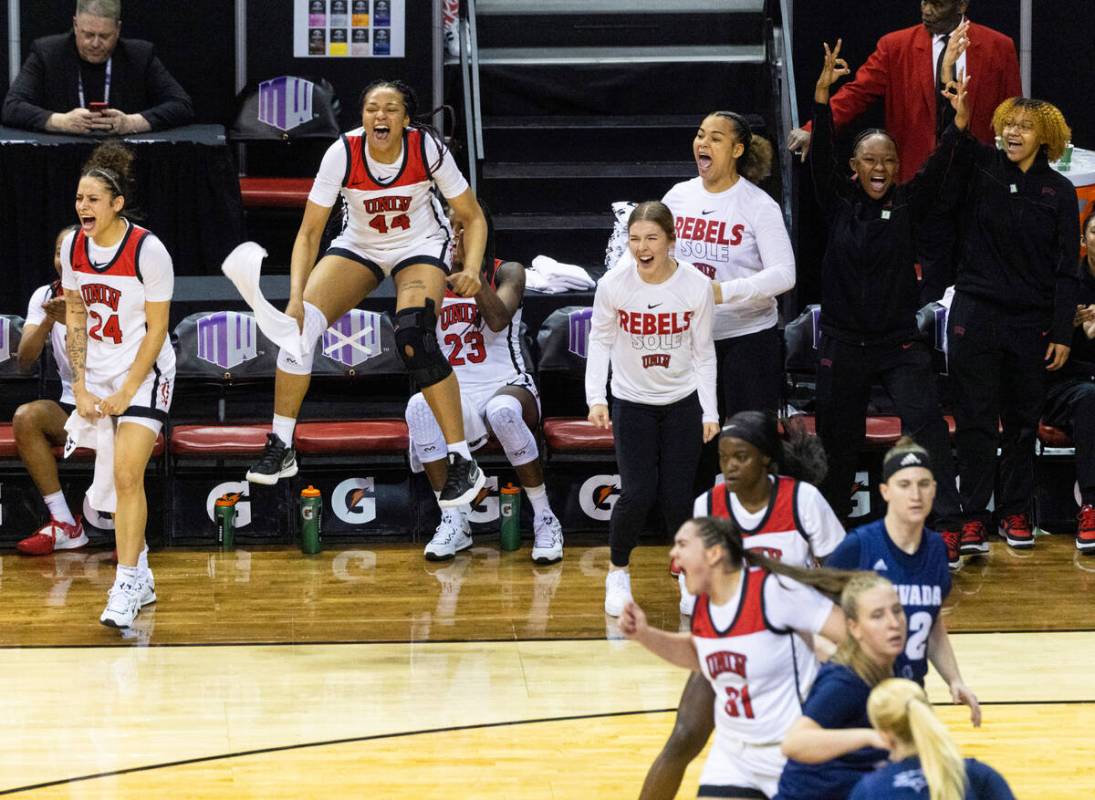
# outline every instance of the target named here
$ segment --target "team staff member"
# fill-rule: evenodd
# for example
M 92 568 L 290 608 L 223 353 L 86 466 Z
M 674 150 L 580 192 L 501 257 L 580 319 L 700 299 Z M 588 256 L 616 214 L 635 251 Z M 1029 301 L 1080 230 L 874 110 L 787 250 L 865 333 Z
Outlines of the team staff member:
M 525 268 L 519 263 L 496 260 L 493 255 L 493 231 L 490 232 L 479 293 L 468 299 L 447 291 L 437 325 L 437 338 L 458 379 L 461 391 L 465 431 L 472 449 L 483 445 L 492 431 L 502 447 L 530 501 L 533 511 L 534 541 L 531 556 L 535 563 L 550 564 L 562 559 L 563 535 L 561 524 L 550 508 L 534 429 L 540 420 L 539 391 L 523 359 L 521 337 Z M 414 394 L 407 406 L 406 415 L 411 443 L 412 467 L 420 463 L 438 497 L 446 482 L 448 465 L 443 434 L 422 393 Z M 423 553 L 428 560 L 444 560 L 473 545 L 467 517 L 471 510 L 467 504 L 454 508 L 443 508 L 439 525 Z M 463 227 L 458 221 L 453 225 L 455 241 L 454 267 L 463 267 Z
M 306 341 L 314 344 L 329 325 L 353 308 L 390 274 L 396 286 L 395 338 L 399 354 L 442 429 L 449 458 L 448 477 L 438 502 L 445 507 L 470 502 L 486 482 L 469 450 L 464 434 L 459 385 L 437 342 L 435 327 L 447 281 L 456 293 L 469 298 L 478 292 L 487 231 L 482 209 L 440 138 L 432 130 L 411 124 L 418 108 L 415 94 L 404 82 L 380 80 L 368 85 L 362 95 L 362 127 L 342 136 L 326 152 L 308 200 L 292 253 L 290 297 L 285 313 L 297 320 Z M 308 348 L 301 364 L 284 351 L 279 352 L 272 431 L 259 461 L 247 473 L 247 481 L 270 485 L 298 470 L 292 443 L 297 416 L 309 386 L 314 349 Z M 450 273 L 451 229 L 433 191 L 435 186 L 446 199 L 465 230 L 465 262 L 461 271 Z M 340 193 L 346 204 L 344 229 L 317 264 L 315 260 L 326 223 Z
M 732 111 L 715 111 L 703 119 L 692 143 L 699 176 L 673 186 L 662 199 L 673 213 L 676 233 L 676 255 L 718 283 L 713 328 L 718 365 L 722 420 L 742 410 L 778 411 L 782 386 L 782 337 L 778 328 L 777 297 L 795 286 L 795 259 L 779 205 L 758 184 L 771 173 L 773 146 L 764 138 L 753 134 L 747 120 Z
M 901 603 L 892 582 L 875 573 L 863 573 L 850 581 L 841 594 L 841 606 L 847 621 L 848 636 L 828 663 L 822 665 L 802 710 L 802 716 L 794 723 L 784 739 L 781 748 L 788 760 L 780 779 L 776 800 L 844 800 L 858 780 L 887 757 L 881 737 L 871 728 L 867 715 L 867 702 L 870 691 L 882 680 L 892 677 L 894 661 L 905 647 L 906 621 Z
M 709 516 L 733 521 L 740 531 L 744 547 L 793 566 L 814 567 L 837 547 L 846 533 L 815 485 L 825 474 L 825 453 L 817 437 L 806 435 L 802 429 L 793 428 L 786 443 L 780 438 L 776 416 L 757 411 L 745 411 L 734 415 L 720 433 L 718 447 L 724 481 L 697 498 L 693 510 L 694 517 Z M 657 800 L 675 797 L 687 765 L 702 751 L 715 724 L 710 710 L 715 699 L 709 684 L 700 674 L 691 674 L 678 704 L 678 712 L 672 733 L 647 774 L 639 800 Z M 684 574 L 679 575 L 682 614 L 692 615 L 696 598 L 688 591 Z M 796 657 L 804 659 L 804 669 L 808 668 L 814 654 L 805 642 L 793 642 Z
M 600 428 L 616 428 L 615 448 L 621 483 L 619 495 L 610 519 L 611 564 L 606 580 L 605 613 L 617 617 L 631 597 L 628 561 L 650 509 L 658 502 L 668 529 L 675 531 L 689 515 L 690 498 L 702 444 L 719 433 L 715 381 L 715 355 L 711 337 L 712 292 L 709 280 L 686 263 L 669 257 L 675 238 L 672 212 L 659 201 L 646 201 L 635 208 L 628 221 L 629 247 L 635 265 L 617 267 L 600 280 L 595 294 L 590 333 L 585 388 L 590 423 Z M 613 411 L 610 419 L 605 390 L 610 364 L 612 368 Z
M 907 437 L 903 437 L 884 457 L 880 492 L 888 507 L 884 518 L 851 531 L 826 562 L 829 567 L 870 570 L 885 574 L 897 587 L 908 625 L 907 646 L 895 665 L 895 674 L 923 684 L 930 661 L 949 688 L 954 702 L 969 705 L 974 726 L 980 725 L 981 712 L 976 695 L 964 684 L 940 610 L 951 588 L 951 576 L 948 568 L 946 546 L 939 535 L 924 528 L 936 493 L 936 482 L 933 476 L 928 452 Z
M 943 725 L 936 716 L 922 687 L 905 679 L 895 678 L 884 681 L 872 690 L 867 707 L 869 719 L 889 750 L 892 763 L 862 779 L 850 795 L 850 800 L 1014 800 L 1014 796 L 1004 778 L 993 768 L 972 758 L 962 759 L 960 752 Z
M 152 572 L 140 561 L 145 545 L 147 501 L 144 489 L 145 470 L 157 438 L 167 418 L 174 386 L 175 354 L 167 335 L 173 280 L 172 260 L 161 242 L 149 231 L 132 224 L 124 215 L 127 193 L 130 197 L 133 154 L 119 144 L 107 143 L 96 149 L 83 169 L 76 196 L 76 210 L 81 226 L 62 243 L 62 278 L 67 308 L 67 343 L 76 413 L 93 422 L 109 416 L 117 421 L 114 442 L 114 486 L 117 502 L 114 519 L 118 561 L 116 577 L 100 622 L 109 627 L 129 628 L 141 608 L 156 600 Z
M 838 643 L 845 639 L 844 613 L 820 591 L 837 596 L 855 573 L 802 569 L 768 559 L 745 547 L 733 521 L 708 518 L 688 520 L 676 534 L 671 556 L 680 564 L 690 592 L 698 596 L 690 634 L 663 631 L 648 626 L 644 612 L 631 601 L 618 622 L 621 632 L 669 662 L 704 675 L 714 691 L 715 740 L 700 780 L 699 797 L 738 798 L 772 797 L 785 762 L 778 745 L 800 714 L 802 694 L 817 674 L 817 662 L 811 658 L 805 665 L 796 656 L 795 637 L 819 635 Z
M 1081 506 L 1077 516 L 1076 548 L 1085 553 L 1095 553 L 1095 341 L 1095 270 L 1095 204 L 1091 204 L 1082 226 L 1086 254 L 1081 260 L 1081 284 L 1069 362 L 1051 378 L 1043 417 L 1047 423 L 1068 429 L 1075 446 L 1077 482 L 1079 487 Z
M 1002 151 L 963 136 L 955 158 L 969 175 L 959 213 L 962 233 L 955 296 L 948 318 L 949 366 L 955 396 L 956 440 L 964 521 L 959 551 L 967 556 L 987 553 L 986 526 L 991 517 L 987 504 L 994 493 L 1000 534 L 1012 548 L 1027 549 L 1035 544 L 1029 511 L 1033 493 L 1034 442 L 1044 401 L 1048 374 L 1061 370 L 1069 357 L 1079 286 L 1077 197 L 1073 184 L 1048 164 L 1060 157 L 1071 133 L 1060 111 L 1049 102 L 1015 97 L 997 108 L 993 125 L 1003 144 Z M 963 128 L 965 92 L 952 93 L 957 127 Z
M 920 173 L 906 183 L 896 184 L 900 161 L 895 142 L 886 131 L 868 131 L 857 140 L 850 164 L 856 178 L 851 182 L 836 162 L 829 95 L 832 85 L 849 72 L 838 41 L 832 50 L 825 44 L 825 60 L 815 91 L 814 131 L 810 162 L 815 194 L 830 227 L 822 268 L 821 334 L 817 388 L 818 431 L 830 460 L 823 491 L 839 517 L 846 520 L 851 511 L 851 492 L 859 449 L 865 436 L 867 409 L 873 382 L 880 381 L 896 404 L 904 432 L 926 445 L 939 476 L 940 489 L 935 515 L 957 562 L 961 510 L 955 480 L 949 435 L 939 406 L 931 355 L 918 332 L 919 289 L 915 270 L 917 234 L 939 206 L 958 132 L 953 126 Z M 966 110 L 960 125 L 969 123 Z

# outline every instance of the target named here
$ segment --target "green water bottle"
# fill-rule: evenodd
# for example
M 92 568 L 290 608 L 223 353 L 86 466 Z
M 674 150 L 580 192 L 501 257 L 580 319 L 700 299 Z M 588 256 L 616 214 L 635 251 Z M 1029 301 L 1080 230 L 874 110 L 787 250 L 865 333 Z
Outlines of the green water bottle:
M 215 501 L 214 514 L 218 530 L 218 542 L 222 550 L 229 550 L 234 548 L 234 529 L 236 514 L 236 507 L 241 495 L 237 492 L 231 492 L 223 495 Z
M 306 554 L 315 554 L 321 551 L 321 527 L 322 501 L 320 491 L 310 485 L 301 491 L 299 508 L 301 527 L 301 550 Z
M 501 550 L 506 551 L 513 551 L 519 549 L 521 542 L 520 519 L 520 488 L 509 483 L 499 490 L 499 500 L 501 527 Z

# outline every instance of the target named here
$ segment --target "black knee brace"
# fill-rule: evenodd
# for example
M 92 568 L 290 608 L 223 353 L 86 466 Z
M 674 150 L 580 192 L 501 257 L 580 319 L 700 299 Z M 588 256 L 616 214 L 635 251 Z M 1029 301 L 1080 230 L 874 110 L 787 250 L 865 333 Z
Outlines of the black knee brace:
M 432 299 L 425 299 L 425 306 L 405 308 L 396 312 L 395 323 L 395 339 L 399 354 L 412 377 L 420 388 L 426 388 L 442 381 L 452 373 L 452 368 L 442 353 L 436 337 L 436 321 L 435 305 Z

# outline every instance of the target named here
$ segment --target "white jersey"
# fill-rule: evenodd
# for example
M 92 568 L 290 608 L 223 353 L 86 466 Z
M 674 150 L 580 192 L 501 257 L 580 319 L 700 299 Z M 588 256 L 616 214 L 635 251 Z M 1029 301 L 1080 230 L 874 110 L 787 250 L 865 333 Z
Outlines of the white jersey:
M 432 191 L 435 184 L 444 197 L 451 199 L 458 196 L 469 188 L 448 149 L 441 155 L 433 138 L 417 128 L 411 127 L 404 131 L 401 154 L 393 164 L 382 164 L 369 156 L 363 127 L 344 134 L 326 151 L 308 199 L 323 207 L 333 207 L 340 193 L 347 203 L 342 236 L 367 251 L 389 252 L 405 250 L 417 243 L 433 238 L 451 239 L 451 229 L 439 200 Z
M 50 331 L 50 341 L 53 355 L 62 387 L 59 402 L 75 406 L 75 401 L 72 388 L 72 372 L 66 348 L 66 326 L 62 323 L 54 323 Z M 53 284 L 47 284 L 40 287 L 32 294 L 25 318 L 24 329 L 28 326 L 40 326 L 48 320 L 43 304 L 57 296 L 63 298 L 63 292 L 59 288 L 55 293 Z
M 734 519 L 742 533 L 745 548 L 761 550 L 766 556 L 792 565 L 810 568 L 817 565 L 817 560 L 829 556 L 845 538 L 846 532 L 829 505 L 817 488 L 811 484 L 784 476 L 772 476 L 772 492 L 767 506 L 756 513 L 747 511 L 725 483 L 721 483 L 697 498 L 694 504 L 694 517 L 708 516 Z
M 667 281 L 656 284 L 644 282 L 635 266 L 620 266 L 604 274 L 596 288 L 589 338 L 585 385 L 587 405 L 605 404 L 610 362 L 612 369 L 611 391 L 617 399 L 653 405 L 669 405 L 698 391 L 704 422 L 718 422 L 716 394 L 716 362 L 711 331 L 713 296 L 710 281 L 684 261 Z
M 834 604 L 812 588 L 761 569 L 744 568 L 736 595 L 724 606 L 715 606 L 706 594 L 697 597 L 691 625 L 692 640 L 703 674 L 715 691 L 714 713 L 717 736 L 751 744 L 772 744 L 781 742 L 791 725 L 801 716 L 801 701 L 816 676 L 818 662 L 811 656 L 803 660 L 795 631 L 814 635 L 822 629 Z
M 522 385 L 534 386 L 523 357 L 520 336 L 522 308 L 518 307 L 507 328 L 494 333 L 483 320 L 474 298 L 466 298 L 446 292 L 436 326 L 436 333 L 443 352 L 455 372 L 462 391 L 472 393 L 480 389 L 497 388 L 519 381 Z
M 662 199 L 675 217 L 677 257 L 692 264 L 709 278 L 723 283 L 723 303 L 715 307 L 714 318 L 714 339 L 740 336 L 774 327 L 778 321 L 776 297 L 795 286 L 795 259 L 780 207 L 765 191 L 744 178 L 724 192 L 712 193 L 705 190 L 700 177 L 674 185 Z
M 82 230 L 68 235 L 62 243 L 62 285 L 67 290 L 79 290 L 87 310 L 87 344 L 85 381 L 89 387 L 118 389 L 117 379 L 125 377 L 135 360 L 147 329 L 145 302 L 169 302 L 173 292 L 173 271 L 171 259 L 162 243 L 146 229 L 128 223 L 127 230 L 117 245 L 106 248 L 96 246 Z M 153 367 L 152 373 L 174 375 L 175 355 L 168 336 L 164 341 Z

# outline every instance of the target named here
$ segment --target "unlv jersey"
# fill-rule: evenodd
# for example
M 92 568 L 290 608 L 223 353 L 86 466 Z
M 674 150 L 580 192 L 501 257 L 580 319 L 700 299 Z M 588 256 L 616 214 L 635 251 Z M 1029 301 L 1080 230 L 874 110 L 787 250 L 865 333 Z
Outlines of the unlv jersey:
M 434 182 L 427 154 L 427 134 L 412 126 L 403 132 L 402 162 L 393 178 L 383 181 L 372 175 L 365 152 L 367 138 L 362 127 L 342 136 L 347 166 L 341 191 L 346 202 L 347 212 L 343 234 L 363 247 L 380 250 L 403 250 L 417 242 L 435 236 L 451 239 L 451 229 L 439 200 L 432 192 Z M 451 155 L 446 152 L 443 157 L 451 160 Z
M 457 375 L 458 381 L 463 390 L 473 391 L 479 388 L 495 388 L 509 384 L 522 377 L 529 377 L 528 384 L 532 385 L 521 349 L 521 329 L 522 307 L 518 307 L 507 327 L 501 331 L 493 332 L 482 318 L 474 298 L 466 298 L 447 291 L 437 320 L 436 333 L 444 354 Z M 496 272 L 502 261 L 497 259 L 488 281 L 494 288 Z
M 758 745 L 779 743 L 795 720 L 801 715 L 801 701 L 817 673 L 817 660 L 796 657 L 795 634 L 785 623 L 791 619 L 801 620 L 800 626 L 813 632 L 819 630 L 832 607 L 832 603 L 810 589 L 787 579 L 781 579 L 762 569 L 743 568 L 737 596 L 726 606 L 713 608 L 707 594 L 698 596 L 692 618 L 691 633 L 702 672 L 715 690 L 715 730 L 736 740 Z M 725 620 L 720 630 L 718 616 Z
M 727 519 L 733 518 L 741 530 L 744 546 L 752 550 L 760 550 L 767 557 L 797 566 L 810 567 L 816 566 L 815 555 L 812 551 L 810 539 L 799 518 L 797 504 L 801 482 L 786 476 L 777 476 L 772 487 L 772 492 L 767 511 L 760 523 L 751 529 L 746 528 L 734 515 L 729 488 L 724 484 L 717 485 L 706 493 L 706 512 L 709 516 Z
M 130 223 L 112 257 L 104 263 L 96 264 L 90 256 L 88 238 L 82 229 L 74 233 L 65 243 L 72 275 L 83 299 L 87 312 L 86 380 L 89 385 L 108 386 L 118 377 L 126 375 L 135 360 L 147 329 L 147 320 L 145 312 L 146 290 L 140 267 L 142 248 L 156 238 L 147 230 Z M 153 368 L 162 373 L 174 370 L 175 355 L 168 336 L 164 341 Z

